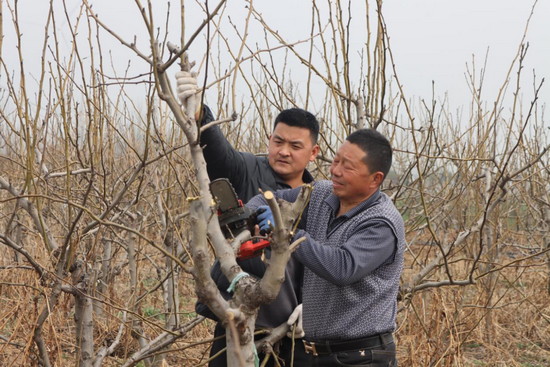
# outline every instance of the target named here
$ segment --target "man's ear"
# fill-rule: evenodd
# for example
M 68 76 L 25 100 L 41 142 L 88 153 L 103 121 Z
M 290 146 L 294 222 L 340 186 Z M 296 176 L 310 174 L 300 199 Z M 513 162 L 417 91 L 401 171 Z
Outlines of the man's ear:
M 310 162 L 313 162 L 316 158 L 318 154 L 320 149 L 318 145 L 317 144 L 313 147 L 310 158 Z
M 378 172 L 374 173 L 373 181 L 372 182 L 378 186 L 380 186 L 382 183 L 384 179 L 384 174 L 380 171 L 376 171 Z

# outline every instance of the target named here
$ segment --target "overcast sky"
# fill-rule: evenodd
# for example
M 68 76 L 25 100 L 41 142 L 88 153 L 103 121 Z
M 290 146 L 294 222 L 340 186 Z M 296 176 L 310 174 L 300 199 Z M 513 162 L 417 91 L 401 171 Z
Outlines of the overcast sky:
M 399 78 L 408 99 L 431 99 L 433 80 L 436 98 L 441 98 L 447 93 L 452 109 L 469 104 L 471 95 L 465 76 L 474 58 L 478 76 L 487 56 L 483 99 L 491 104 L 503 83 L 520 44 L 534 2 L 526 0 L 469 0 L 455 1 L 435 0 L 385 1 L 383 11 Z M 550 78 L 550 0 L 540 0 L 536 5 L 526 37 L 530 45 L 523 71 L 521 91 L 525 103 L 529 102 L 533 94 L 533 69 L 538 80 Z M 272 28 L 276 29 L 290 43 L 309 37 L 311 29 L 311 1 L 279 0 L 275 1 L 255 1 L 254 5 Z M 21 0 L 19 4 L 19 24 L 23 33 L 23 51 L 27 74 L 37 77 L 48 4 L 46 0 Z M 128 40 L 138 35 L 138 45 L 144 52 L 148 52 L 141 18 L 133 0 L 90 0 L 99 17 L 114 30 Z M 359 68 L 358 52 L 366 42 L 364 1 L 353 1 L 352 6 L 350 58 L 353 68 Z M 138 75 L 147 66 L 111 37 L 102 33 L 102 51 L 111 50 L 118 69 L 123 71 L 128 61 L 132 59 L 132 71 Z M 2 56 L 10 71 L 18 71 L 13 24 L 5 0 L 4 5 L 4 39 Z M 71 35 L 67 30 L 67 21 L 74 23 L 81 2 L 67 1 L 69 21 L 61 10 L 56 13 L 56 23 L 60 33 L 60 44 L 68 50 L 71 43 Z M 247 1 L 229 0 L 222 25 L 231 35 L 229 19 L 242 31 L 244 27 Z M 188 33 L 205 18 L 195 2 L 186 2 Z M 169 40 L 177 41 L 179 36 L 179 10 L 176 2 L 172 2 L 169 32 Z M 263 43 L 263 28 L 254 20 L 250 23 L 249 44 Z M 167 1 L 155 0 L 156 25 L 164 28 Z M 296 70 L 292 75 L 294 81 L 300 83 L 306 81 L 299 62 L 291 61 L 290 67 Z M 204 35 L 191 50 L 191 57 L 199 60 L 204 53 Z M 539 99 L 546 104 L 550 100 L 550 87 L 546 82 Z M 3 69 L 0 73 L 0 87 L 5 88 L 5 81 Z M 282 60 L 284 51 L 275 51 L 275 60 Z M 326 12 L 326 2 L 319 2 L 320 11 Z M 237 38 L 233 31 L 231 40 L 238 46 Z M 62 1 L 54 1 L 56 7 L 61 9 Z M 232 60 L 221 60 L 228 67 Z M 211 10 L 217 2 L 209 2 Z
M 407 93 L 429 97 L 432 79 L 436 84 L 436 96 L 448 91 L 451 100 L 455 105 L 461 103 L 469 96 L 469 90 L 465 81 L 466 63 L 471 66 L 474 55 L 478 74 L 487 56 L 487 64 L 485 76 L 485 98 L 492 100 L 503 83 L 521 42 L 534 1 L 465 0 L 455 1 L 422 0 L 420 1 L 388 1 L 385 5 L 385 16 L 388 24 L 392 47 L 395 57 L 399 61 L 398 70 Z M 537 3 L 525 40 L 530 45 L 524 65 L 522 88 L 527 98 L 532 97 L 533 73 L 534 68 L 539 82 L 544 76 L 548 83 L 550 75 L 550 1 L 544 0 Z M 542 92 L 542 100 L 549 102 L 550 87 L 546 84 Z

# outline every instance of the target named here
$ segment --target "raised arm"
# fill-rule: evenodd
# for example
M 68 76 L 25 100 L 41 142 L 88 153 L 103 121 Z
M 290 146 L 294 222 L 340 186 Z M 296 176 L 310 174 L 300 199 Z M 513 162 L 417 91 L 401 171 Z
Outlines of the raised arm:
M 234 149 L 222 132 L 219 126 L 217 125 L 206 129 L 201 135 L 200 143 L 203 148 L 203 152 L 207 165 L 208 174 L 211 180 L 222 178 L 228 178 L 234 187 L 241 185 L 246 179 L 246 163 L 241 153 Z M 205 105 L 203 108 L 203 118 L 201 122 L 201 127 L 215 120 L 209 107 Z
M 234 149 L 223 134 L 218 125 L 214 125 L 201 133 L 200 143 L 203 148 L 203 152 L 207 165 L 207 171 L 211 180 L 222 178 L 228 178 L 235 187 L 241 186 L 249 180 L 246 176 L 246 163 L 242 154 Z M 178 97 L 184 107 L 186 101 L 191 98 L 195 98 L 195 105 L 198 106 L 194 116 L 198 119 L 202 112 L 201 127 L 214 121 L 214 117 L 209 107 L 205 105 L 200 106 L 201 102 L 201 94 L 198 90 L 196 74 L 188 72 L 182 71 L 176 74 L 177 89 Z

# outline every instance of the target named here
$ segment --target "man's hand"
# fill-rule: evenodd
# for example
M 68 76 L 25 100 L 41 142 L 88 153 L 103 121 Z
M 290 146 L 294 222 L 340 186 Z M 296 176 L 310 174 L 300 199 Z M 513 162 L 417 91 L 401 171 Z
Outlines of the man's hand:
M 274 222 L 273 215 L 268 205 L 264 205 L 258 207 L 256 211 L 258 224 L 260 229 L 260 235 L 264 235 L 271 232 L 274 228 Z
M 292 327 L 295 323 L 296 325 L 294 336 L 296 338 L 303 338 L 305 335 L 302 324 L 302 304 L 299 304 L 295 309 L 288 319 L 287 323 L 290 327 L 291 328 L 289 332 L 287 332 L 287 336 L 292 339 Z
M 176 73 L 177 89 L 177 95 L 182 105 L 184 110 L 185 110 L 188 98 L 195 98 L 195 104 L 196 108 L 195 115 L 197 119 L 197 112 L 200 112 L 201 108 L 201 93 L 197 94 L 198 87 L 197 82 L 196 73 L 193 73 L 184 71 L 180 71 Z

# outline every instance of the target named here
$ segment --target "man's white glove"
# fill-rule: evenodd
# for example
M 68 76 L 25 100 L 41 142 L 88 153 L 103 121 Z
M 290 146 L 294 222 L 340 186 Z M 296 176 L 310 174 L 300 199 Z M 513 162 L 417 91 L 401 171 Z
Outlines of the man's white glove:
M 303 338 L 305 335 L 302 324 L 302 304 L 299 304 L 295 309 L 288 319 L 287 323 L 290 327 L 290 331 L 286 333 L 289 338 L 292 338 L 292 328 L 295 323 L 296 327 L 294 335 L 295 338 Z
M 180 71 L 176 73 L 177 91 L 177 95 L 184 109 L 187 107 L 187 102 L 188 98 L 195 98 L 195 116 L 199 111 L 200 113 L 202 93 L 197 94 L 198 87 L 197 82 L 196 73 L 193 73 L 184 71 Z

